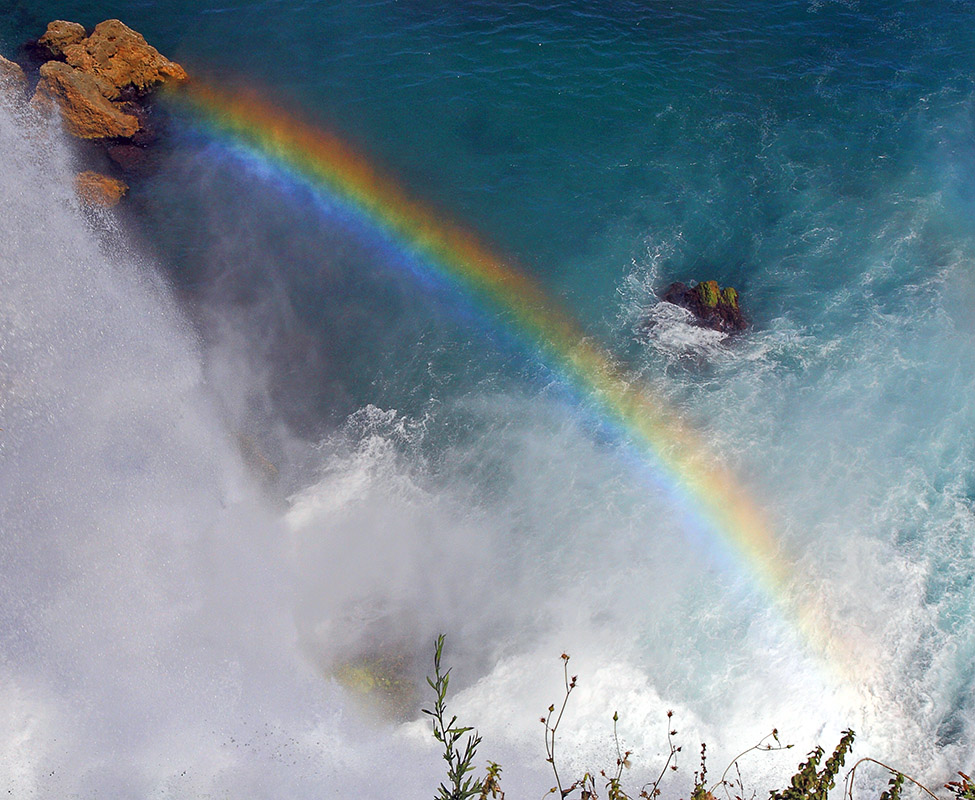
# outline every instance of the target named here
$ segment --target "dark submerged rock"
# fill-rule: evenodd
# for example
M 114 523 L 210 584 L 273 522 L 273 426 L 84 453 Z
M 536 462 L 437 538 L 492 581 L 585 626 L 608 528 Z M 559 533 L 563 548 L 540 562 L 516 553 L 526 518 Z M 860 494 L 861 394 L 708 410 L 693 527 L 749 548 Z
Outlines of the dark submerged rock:
M 734 333 L 747 329 L 748 322 L 741 310 L 737 291 L 730 287 L 721 289 L 716 281 L 708 280 L 689 286 L 678 281 L 670 285 L 661 296 L 664 301 L 680 306 L 692 312 L 702 326 L 726 333 Z
M 117 144 L 113 144 L 106 147 L 106 154 L 113 163 L 125 173 L 136 173 L 145 170 L 148 160 L 147 148 L 124 142 Z

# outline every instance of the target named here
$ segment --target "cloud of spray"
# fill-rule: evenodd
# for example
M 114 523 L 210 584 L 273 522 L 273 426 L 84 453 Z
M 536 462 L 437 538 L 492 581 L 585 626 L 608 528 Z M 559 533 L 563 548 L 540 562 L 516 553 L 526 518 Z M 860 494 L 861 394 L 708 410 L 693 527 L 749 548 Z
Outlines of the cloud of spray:
M 0 783 L 16 796 L 39 798 L 88 794 L 142 797 L 201 796 L 220 788 L 245 794 L 317 796 L 328 779 L 362 787 L 363 796 L 380 796 L 384 779 L 367 766 L 389 742 L 346 717 L 340 694 L 296 650 L 288 526 L 263 497 L 242 457 L 226 414 L 208 389 L 199 345 L 152 268 L 127 250 L 109 218 L 81 209 L 73 195 L 70 157 L 55 133 L 5 108 L 0 111 L 0 147 L 6 155 L 0 185 L 9 201 L 0 230 L 4 260 L 0 292 L 0 513 L 2 524 L 0 631 Z M 433 780 L 419 768 L 417 781 Z
M 605 754 L 610 708 L 622 687 L 632 684 L 633 720 L 662 716 L 663 703 L 642 672 L 625 664 L 644 646 L 634 642 L 635 629 L 674 626 L 673 580 L 657 569 L 652 587 L 639 568 L 666 559 L 670 575 L 690 575 L 665 544 L 678 535 L 658 518 L 656 540 L 646 540 L 639 513 L 662 514 L 654 499 L 632 492 L 614 461 L 554 405 L 491 392 L 456 400 L 452 418 L 487 421 L 484 438 L 451 440 L 436 429 L 438 416 L 414 419 L 367 405 L 316 447 L 306 447 L 274 416 L 263 361 L 275 355 L 249 345 L 254 315 L 243 325 L 205 318 L 203 342 L 187 324 L 155 270 L 126 246 L 110 217 L 81 209 L 71 192 L 71 157 L 53 134 L 7 110 L 0 111 L 0 141 L 6 158 L 0 188 L 12 202 L 0 226 L 5 260 L 2 279 L 0 517 L 3 521 L 0 712 L 2 784 L 24 798 L 89 793 L 163 797 L 226 791 L 274 796 L 319 796 L 323 786 L 354 787 L 359 796 L 426 796 L 437 781 L 439 761 L 423 726 L 371 722 L 330 678 L 338 666 L 378 651 L 405 653 L 408 680 L 427 673 L 432 637 L 447 630 L 459 709 L 485 724 L 513 788 L 544 784 L 535 719 L 559 688 L 558 653 L 570 644 L 589 651 L 593 677 L 577 703 L 586 719 L 606 723 L 595 737 L 582 725 L 573 736 L 583 753 Z M 276 436 L 275 468 L 291 458 L 306 480 L 282 509 L 281 485 L 263 491 L 262 446 Z M 643 599 L 656 598 L 663 620 L 633 624 Z M 241 436 L 258 427 L 276 432 L 252 448 L 241 445 Z M 440 441 L 435 460 L 422 447 L 429 435 Z M 629 554 L 639 559 L 628 571 L 617 566 Z M 550 676 L 535 673 L 543 662 L 556 667 Z
M 435 635 L 447 632 L 458 713 L 485 733 L 485 756 L 503 761 L 512 795 L 546 786 L 538 715 L 560 695 L 560 652 L 570 650 L 581 683 L 565 725 L 567 764 L 612 765 L 611 716 L 618 709 L 624 742 L 638 748 L 637 769 L 652 774 L 665 744 L 666 709 L 674 708 L 687 753 L 705 738 L 717 762 L 778 726 L 801 745 L 830 744 L 841 726 L 858 722 L 865 710 L 844 705 L 752 595 L 687 547 L 672 507 L 552 397 L 491 378 L 464 388 L 438 382 L 436 358 L 464 360 L 422 326 L 406 293 L 352 271 L 371 258 L 324 224 L 322 208 L 283 203 L 273 186 L 246 204 L 232 202 L 241 186 L 192 162 L 175 182 L 211 201 L 186 206 L 207 211 L 186 252 L 197 288 L 181 290 L 196 328 L 187 323 L 155 269 L 127 248 L 110 218 L 79 208 L 71 193 L 71 158 L 54 137 L 42 146 L 14 114 L 0 112 L 3 197 L 15 197 L 0 224 L 5 266 L 0 282 L 0 510 L 2 520 L 0 710 L 2 779 L 24 797 L 88 793 L 170 797 L 221 791 L 301 798 L 354 790 L 361 797 L 428 796 L 441 770 L 413 696 L 384 722 L 362 713 L 333 678 L 346 666 L 393 654 L 396 677 L 421 687 Z M 372 353 L 423 352 L 365 390 L 351 385 L 355 344 Z M 757 766 L 751 775 L 785 774 L 790 758 Z M 419 375 L 433 398 L 418 403 L 407 388 Z M 351 280 L 370 287 L 352 300 Z

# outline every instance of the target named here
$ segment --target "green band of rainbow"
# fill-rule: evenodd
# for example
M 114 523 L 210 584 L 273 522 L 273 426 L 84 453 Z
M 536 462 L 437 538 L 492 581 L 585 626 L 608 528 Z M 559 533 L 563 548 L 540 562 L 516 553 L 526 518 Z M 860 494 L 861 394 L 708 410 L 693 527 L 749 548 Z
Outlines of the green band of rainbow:
M 303 177 L 309 183 L 352 204 L 375 224 L 409 247 L 423 254 L 432 268 L 440 271 L 482 300 L 494 302 L 507 311 L 516 332 L 538 348 L 548 363 L 594 402 L 602 416 L 619 428 L 695 503 L 695 511 L 705 518 L 714 534 L 746 563 L 755 581 L 793 621 L 818 653 L 837 652 L 825 616 L 816 605 L 795 600 L 794 567 L 781 551 L 765 517 L 731 475 L 705 448 L 700 440 L 652 390 L 622 371 L 544 291 L 537 283 L 496 256 L 473 235 L 412 198 L 392 180 L 383 175 L 343 140 L 250 93 L 226 91 L 192 81 L 178 95 L 219 131 Z

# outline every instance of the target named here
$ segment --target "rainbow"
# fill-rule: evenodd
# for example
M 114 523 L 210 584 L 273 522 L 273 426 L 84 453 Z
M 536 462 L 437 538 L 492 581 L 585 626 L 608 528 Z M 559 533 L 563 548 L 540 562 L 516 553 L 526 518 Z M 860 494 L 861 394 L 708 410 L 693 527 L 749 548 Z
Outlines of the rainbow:
M 472 233 L 445 219 L 415 199 L 339 137 L 309 123 L 251 92 L 227 91 L 192 80 L 176 95 L 216 130 L 299 176 L 312 186 L 350 204 L 372 223 L 409 249 L 420 252 L 429 268 L 462 287 L 475 301 L 500 307 L 520 338 L 537 350 L 544 361 L 590 402 L 602 422 L 614 428 L 684 496 L 718 542 L 741 560 L 760 588 L 793 622 L 816 652 L 822 655 L 837 648 L 826 616 L 818 605 L 796 599 L 796 569 L 779 545 L 764 514 L 731 475 L 659 395 L 619 367 L 535 281 L 495 254 Z

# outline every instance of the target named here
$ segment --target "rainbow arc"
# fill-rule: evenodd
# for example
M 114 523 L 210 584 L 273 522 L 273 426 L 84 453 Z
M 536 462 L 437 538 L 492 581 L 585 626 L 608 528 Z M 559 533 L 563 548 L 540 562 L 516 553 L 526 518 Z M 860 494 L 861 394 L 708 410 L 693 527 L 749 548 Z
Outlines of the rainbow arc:
M 829 621 L 818 604 L 797 599 L 795 566 L 783 553 L 763 512 L 731 474 L 707 449 L 702 441 L 653 389 L 621 369 L 535 281 L 492 252 L 476 236 L 415 199 L 338 136 L 309 123 L 253 93 L 222 90 L 194 80 L 181 89 L 178 97 L 189 104 L 216 132 L 248 148 L 279 167 L 293 173 L 318 190 L 345 201 L 378 228 L 410 250 L 421 254 L 427 267 L 460 286 L 477 302 L 500 306 L 514 333 L 537 351 L 549 367 L 586 398 L 603 422 L 615 429 L 686 499 L 713 537 L 741 561 L 761 590 L 789 617 L 818 655 L 846 660 L 842 644 L 831 637 Z

